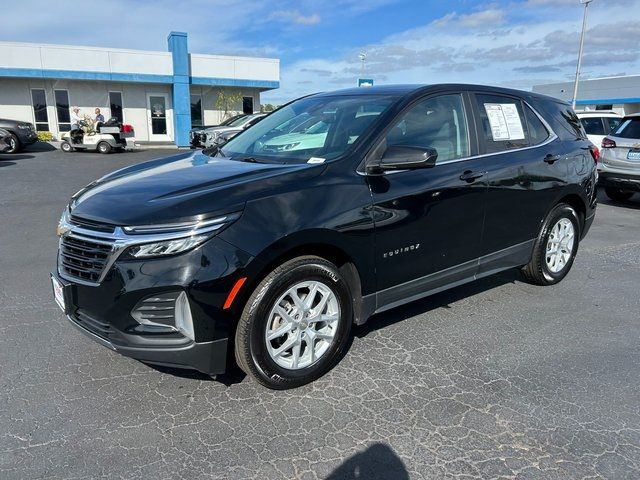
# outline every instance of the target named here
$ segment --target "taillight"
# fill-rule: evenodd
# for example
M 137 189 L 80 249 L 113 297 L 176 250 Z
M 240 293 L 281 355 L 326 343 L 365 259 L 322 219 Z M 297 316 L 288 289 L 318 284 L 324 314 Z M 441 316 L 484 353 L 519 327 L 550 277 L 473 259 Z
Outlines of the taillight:
M 132 125 L 127 124 L 123 124 L 121 127 L 121 131 L 124 133 L 131 133 L 133 132 L 133 128 Z
M 591 155 L 595 163 L 599 163 L 598 162 L 600 158 L 600 152 L 597 146 L 593 145 L 592 144 L 589 148 Z
M 615 148 L 616 146 L 616 142 L 607 137 L 606 137 L 602 140 L 601 147 L 604 148 Z

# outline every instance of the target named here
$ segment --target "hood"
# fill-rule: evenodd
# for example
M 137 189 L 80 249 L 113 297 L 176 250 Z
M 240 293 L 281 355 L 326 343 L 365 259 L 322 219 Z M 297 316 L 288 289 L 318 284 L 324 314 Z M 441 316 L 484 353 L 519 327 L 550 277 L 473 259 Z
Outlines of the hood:
M 212 158 L 197 152 L 146 162 L 116 171 L 92 183 L 73 196 L 71 204 L 71 213 L 82 218 L 121 226 L 166 223 L 189 220 L 197 215 L 215 216 L 242 210 L 246 202 L 265 194 L 271 194 L 294 179 L 318 175 L 324 168 L 307 164 L 272 164 L 241 162 L 225 158 Z

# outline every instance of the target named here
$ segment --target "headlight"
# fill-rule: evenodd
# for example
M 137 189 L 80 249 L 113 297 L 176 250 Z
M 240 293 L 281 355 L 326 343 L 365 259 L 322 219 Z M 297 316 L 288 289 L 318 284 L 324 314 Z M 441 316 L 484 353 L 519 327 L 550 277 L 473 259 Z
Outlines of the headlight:
M 17 124 L 17 128 L 23 130 L 29 130 L 31 129 L 31 125 L 27 124 Z
M 135 258 L 145 258 L 172 255 L 184 252 L 197 246 L 207 240 L 210 236 L 205 234 L 203 235 L 196 235 L 180 239 L 146 244 L 130 247 L 127 254 Z
M 56 231 L 57 236 L 61 236 L 65 233 L 71 228 L 70 221 L 70 215 L 69 208 L 66 206 L 59 220 Z

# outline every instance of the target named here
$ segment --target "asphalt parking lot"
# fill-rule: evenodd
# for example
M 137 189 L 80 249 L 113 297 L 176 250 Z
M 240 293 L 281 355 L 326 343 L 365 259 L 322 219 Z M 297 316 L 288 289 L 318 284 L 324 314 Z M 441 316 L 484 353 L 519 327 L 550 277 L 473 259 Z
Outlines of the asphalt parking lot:
M 592 231 L 580 248 L 573 270 L 561 285 L 540 288 L 524 283 L 514 270 L 378 315 L 358 329 L 344 359 L 333 371 L 311 385 L 285 393 L 266 390 L 236 372 L 214 380 L 195 373 L 155 368 L 121 356 L 85 338 L 67 323 L 52 299 L 48 272 L 54 267 L 57 245 L 54 228 L 68 197 L 91 180 L 122 166 L 170 154 L 166 149 L 121 154 L 65 153 L 40 149 L 0 157 L 0 478 L 249 478 L 358 479 L 449 478 L 640 478 L 640 194 L 625 206 L 602 199 Z

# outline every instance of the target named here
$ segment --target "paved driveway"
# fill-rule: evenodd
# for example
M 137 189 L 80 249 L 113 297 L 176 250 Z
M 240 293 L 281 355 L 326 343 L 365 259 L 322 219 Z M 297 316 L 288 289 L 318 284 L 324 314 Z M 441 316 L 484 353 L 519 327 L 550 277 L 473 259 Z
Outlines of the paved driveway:
M 236 373 L 214 380 L 192 373 L 153 368 L 114 353 L 88 340 L 69 325 L 52 300 L 48 275 L 56 260 L 55 224 L 68 197 L 91 180 L 118 167 L 170 153 L 158 150 L 108 155 L 40 151 L 0 157 L 0 478 L 195 478 L 207 476 L 218 478 L 400 479 L 407 478 L 640 478 L 640 194 L 625 207 L 602 201 L 591 233 L 581 247 L 572 272 L 559 286 L 542 288 L 523 283 L 514 270 L 376 316 L 357 330 L 348 354 L 332 372 L 310 386 L 287 392 L 268 391 Z

